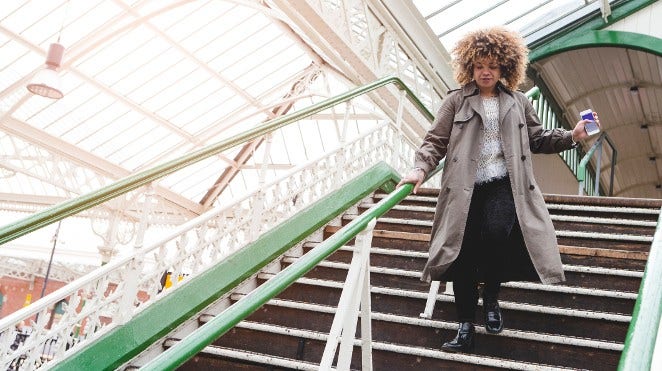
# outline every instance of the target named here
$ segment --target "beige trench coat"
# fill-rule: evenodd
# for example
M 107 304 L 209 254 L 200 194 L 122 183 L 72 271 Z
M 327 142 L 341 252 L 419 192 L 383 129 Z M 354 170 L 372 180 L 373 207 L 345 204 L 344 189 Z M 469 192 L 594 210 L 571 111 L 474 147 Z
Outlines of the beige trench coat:
M 460 89 L 453 91 L 445 98 L 432 126 L 415 156 L 415 165 L 428 173 L 435 168 L 442 159 L 446 158 L 431 236 L 430 254 L 422 276 L 423 281 L 438 280 L 458 256 L 461 248 L 476 175 L 479 147 L 485 115 L 477 87 L 473 82 Z M 519 223 L 528 254 L 542 283 L 557 283 L 565 280 L 554 228 L 542 195 L 533 175 L 531 153 L 557 153 L 573 147 L 571 132 L 563 129 L 544 130 L 534 109 L 523 93 L 509 90 L 499 83 L 499 120 L 501 139 Z

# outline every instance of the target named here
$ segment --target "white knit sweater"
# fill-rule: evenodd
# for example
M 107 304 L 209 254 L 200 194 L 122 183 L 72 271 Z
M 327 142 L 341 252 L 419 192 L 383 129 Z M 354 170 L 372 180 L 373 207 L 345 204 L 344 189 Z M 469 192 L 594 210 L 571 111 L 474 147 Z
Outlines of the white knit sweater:
M 507 170 L 500 136 L 498 119 L 499 111 L 498 97 L 482 98 L 483 105 L 486 116 L 486 122 L 483 123 L 484 127 L 482 141 L 481 139 L 476 178 L 476 184 L 480 184 L 488 182 L 495 179 L 501 178 L 507 175 Z

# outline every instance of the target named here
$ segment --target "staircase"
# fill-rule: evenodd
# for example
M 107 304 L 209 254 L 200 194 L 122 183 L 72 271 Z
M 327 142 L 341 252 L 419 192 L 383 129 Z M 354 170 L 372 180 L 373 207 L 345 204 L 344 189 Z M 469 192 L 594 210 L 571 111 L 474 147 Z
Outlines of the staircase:
M 529 370 L 562 369 L 616 370 L 652 239 L 662 200 L 653 200 L 547 195 L 545 198 L 556 229 L 567 281 L 562 284 L 549 286 L 536 283 L 513 282 L 504 284 L 499 296 L 506 329 L 499 335 L 487 334 L 478 322 L 475 354 L 452 354 L 439 351 L 441 343 L 454 337 L 457 327 L 452 295 L 445 294 L 442 283 L 431 319 L 422 316 L 430 286 L 418 280 L 427 256 L 427 247 L 438 190 L 426 189 L 407 198 L 378 221 L 373 235 L 371 255 L 371 280 L 373 366 L 375 370 L 450 369 L 488 370 L 497 368 Z M 218 369 L 263 370 L 296 369 L 317 371 L 352 256 L 352 245 L 342 248 L 287 289 L 181 367 L 180 370 Z M 356 339 L 352 363 L 352 369 L 361 369 L 361 344 Z M 359 212 L 364 211 L 385 195 L 376 194 L 361 203 Z M 295 261 L 296 257 L 284 256 L 280 262 L 283 267 Z M 272 277 L 273 273 L 260 273 L 258 284 Z M 340 228 L 326 226 L 324 239 Z M 163 344 L 167 348 L 179 340 L 172 337 Z M 236 293 L 229 298 L 233 301 L 241 299 L 244 294 Z M 343 216 L 343 225 L 356 216 Z M 303 250 L 313 248 L 316 243 L 306 243 Z M 203 323 L 212 317 L 203 315 L 198 320 Z

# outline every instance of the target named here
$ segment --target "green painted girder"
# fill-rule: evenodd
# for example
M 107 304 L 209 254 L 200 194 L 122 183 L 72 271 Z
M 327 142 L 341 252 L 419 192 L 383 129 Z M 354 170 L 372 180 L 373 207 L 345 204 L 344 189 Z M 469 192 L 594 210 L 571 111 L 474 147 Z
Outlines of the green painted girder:
M 394 188 L 399 179 L 397 172 L 384 162 L 380 162 L 336 191 L 298 213 L 289 220 L 263 235 L 257 240 L 229 257 L 212 268 L 178 287 L 176 291 L 160 299 L 141 312 L 124 325 L 114 328 L 100 338 L 54 366 L 54 370 L 67 371 L 71 370 L 84 371 L 112 370 L 127 362 L 190 318 L 201 312 L 204 308 L 232 290 L 240 283 L 252 276 L 269 263 L 309 235 L 320 228 L 377 189 L 381 188 L 388 192 Z
M 550 56 L 572 50 L 583 49 L 597 47 L 614 47 L 638 50 L 662 57 L 662 40 L 652 36 L 632 32 L 601 30 L 594 30 L 572 37 L 565 37 L 551 43 L 544 48 L 538 49 L 530 54 L 531 62 L 541 60 Z

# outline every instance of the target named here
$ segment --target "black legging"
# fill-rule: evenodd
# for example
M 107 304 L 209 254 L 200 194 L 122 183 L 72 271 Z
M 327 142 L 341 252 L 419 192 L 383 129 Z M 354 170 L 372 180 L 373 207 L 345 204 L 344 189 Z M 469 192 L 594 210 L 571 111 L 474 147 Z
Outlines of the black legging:
M 484 282 L 483 295 L 483 302 L 493 302 L 497 300 L 500 286 L 500 275 L 499 271 L 504 254 L 505 245 L 517 219 L 509 178 L 507 177 L 479 185 L 474 188 L 461 251 L 457 259 L 453 285 L 457 314 L 459 322 L 474 322 L 477 307 L 478 295 L 478 282 Z

